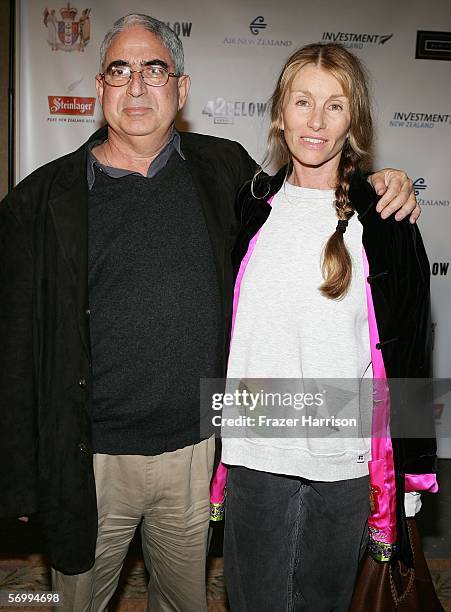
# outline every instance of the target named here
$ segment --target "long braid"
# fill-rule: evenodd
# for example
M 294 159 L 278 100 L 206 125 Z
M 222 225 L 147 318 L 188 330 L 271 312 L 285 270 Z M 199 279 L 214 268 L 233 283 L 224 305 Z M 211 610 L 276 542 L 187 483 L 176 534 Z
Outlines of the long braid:
M 324 282 L 320 287 L 321 293 L 326 297 L 337 300 L 344 297 L 349 287 L 352 276 L 352 262 L 347 248 L 344 242 L 344 229 L 337 228 L 325 245 L 323 253 L 321 266 Z M 345 142 L 337 172 L 337 186 L 335 192 L 335 207 L 339 221 L 348 222 L 355 212 L 349 202 L 348 196 L 351 177 L 358 165 L 359 157 L 351 148 L 348 141 Z

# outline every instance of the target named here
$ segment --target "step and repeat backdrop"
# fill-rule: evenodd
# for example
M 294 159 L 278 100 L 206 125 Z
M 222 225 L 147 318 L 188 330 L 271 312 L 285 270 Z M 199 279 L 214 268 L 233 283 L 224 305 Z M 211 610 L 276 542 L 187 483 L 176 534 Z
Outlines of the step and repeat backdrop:
M 99 48 L 104 35 L 116 19 L 130 12 L 146 13 L 167 23 L 180 37 L 184 45 L 186 71 L 193 80 L 188 103 L 178 121 L 179 128 L 225 137 L 241 142 L 258 162 L 265 154 L 267 125 L 267 103 L 279 71 L 287 57 L 298 47 L 309 42 L 334 41 L 342 43 L 363 59 L 370 73 L 377 135 L 374 167 L 403 167 L 414 181 L 417 197 L 423 208 L 420 224 L 430 259 L 433 305 L 434 357 L 434 376 L 445 379 L 451 379 L 451 48 L 451 5 L 449 0 L 407 0 L 395 3 L 391 0 L 363 0 L 356 5 L 354 0 L 342 0 L 338 3 L 327 0 L 282 0 L 276 3 L 271 0 L 211 0 L 204 2 L 197 0 L 77 0 L 70 3 L 57 0 L 20 0 L 17 4 L 17 140 L 16 180 L 20 180 L 39 166 L 78 147 L 102 122 L 102 112 L 96 97 L 94 79 L 99 70 Z M 451 457 L 451 393 L 437 397 L 435 405 L 440 455 Z

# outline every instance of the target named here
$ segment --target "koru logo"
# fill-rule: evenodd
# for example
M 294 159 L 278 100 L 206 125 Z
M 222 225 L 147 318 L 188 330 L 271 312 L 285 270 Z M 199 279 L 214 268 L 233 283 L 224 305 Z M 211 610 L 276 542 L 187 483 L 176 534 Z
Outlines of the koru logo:
M 423 177 L 419 177 L 413 182 L 414 192 L 417 197 L 420 193 L 420 191 L 427 189 L 427 185 L 424 178 Z
M 259 31 L 266 29 L 267 25 L 264 20 L 264 16 L 258 16 L 253 19 L 249 25 L 250 30 L 253 35 L 257 35 L 261 32 Z

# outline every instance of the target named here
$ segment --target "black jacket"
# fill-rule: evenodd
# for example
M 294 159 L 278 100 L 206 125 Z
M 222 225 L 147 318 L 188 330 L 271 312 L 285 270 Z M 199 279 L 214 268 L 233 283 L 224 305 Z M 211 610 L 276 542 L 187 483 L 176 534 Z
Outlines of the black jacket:
M 426 384 L 431 375 L 431 326 L 430 313 L 429 264 L 418 227 L 406 219 L 401 222 L 395 221 L 393 215 L 384 221 L 375 210 L 378 197 L 363 175 L 356 173 L 351 181 L 349 199 L 363 227 L 362 241 L 368 260 L 371 291 L 380 339 L 377 349 L 381 350 L 390 390 L 391 408 L 390 422 L 396 481 L 398 549 L 400 557 L 410 566 L 411 556 L 404 520 L 404 474 L 430 474 L 436 472 L 436 444 L 434 434 L 431 385 Z M 272 209 L 267 200 L 281 188 L 286 175 L 286 168 L 282 168 L 274 177 L 263 175 L 255 181 L 252 190 L 249 182 L 243 186 L 237 199 L 237 215 L 241 221 L 241 229 L 233 255 L 235 278 L 251 240 L 267 219 Z M 418 393 L 413 391 L 412 379 L 421 379 Z
M 91 447 L 91 375 L 87 271 L 87 213 L 88 189 L 86 175 L 87 147 L 86 143 L 79 149 L 40 168 L 20 183 L 0 204 L 0 516 L 20 516 L 38 513 L 48 544 L 48 555 L 53 566 L 64 573 L 81 573 L 93 566 L 97 529 L 97 511 Z M 222 304 L 224 328 L 224 365 L 230 324 L 233 283 L 231 252 L 238 230 L 234 204 L 239 187 L 255 173 L 255 163 L 237 142 L 189 133 L 181 133 L 181 148 L 200 200 L 213 250 Z M 106 139 L 106 127 L 90 138 Z

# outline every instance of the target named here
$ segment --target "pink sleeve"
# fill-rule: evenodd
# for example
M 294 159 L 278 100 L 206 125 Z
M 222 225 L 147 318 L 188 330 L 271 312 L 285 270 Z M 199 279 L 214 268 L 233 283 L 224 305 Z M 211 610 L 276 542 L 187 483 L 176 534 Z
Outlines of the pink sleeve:
M 426 491 L 432 493 L 436 493 L 439 489 L 436 477 L 436 474 L 405 474 L 405 491 L 408 492 Z
M 219 521 L 223 519 L 225 497 L 227 478 L 227 468 L 220 462 L 213 478 L 210 488 L 210 519 L 213 521 Z

